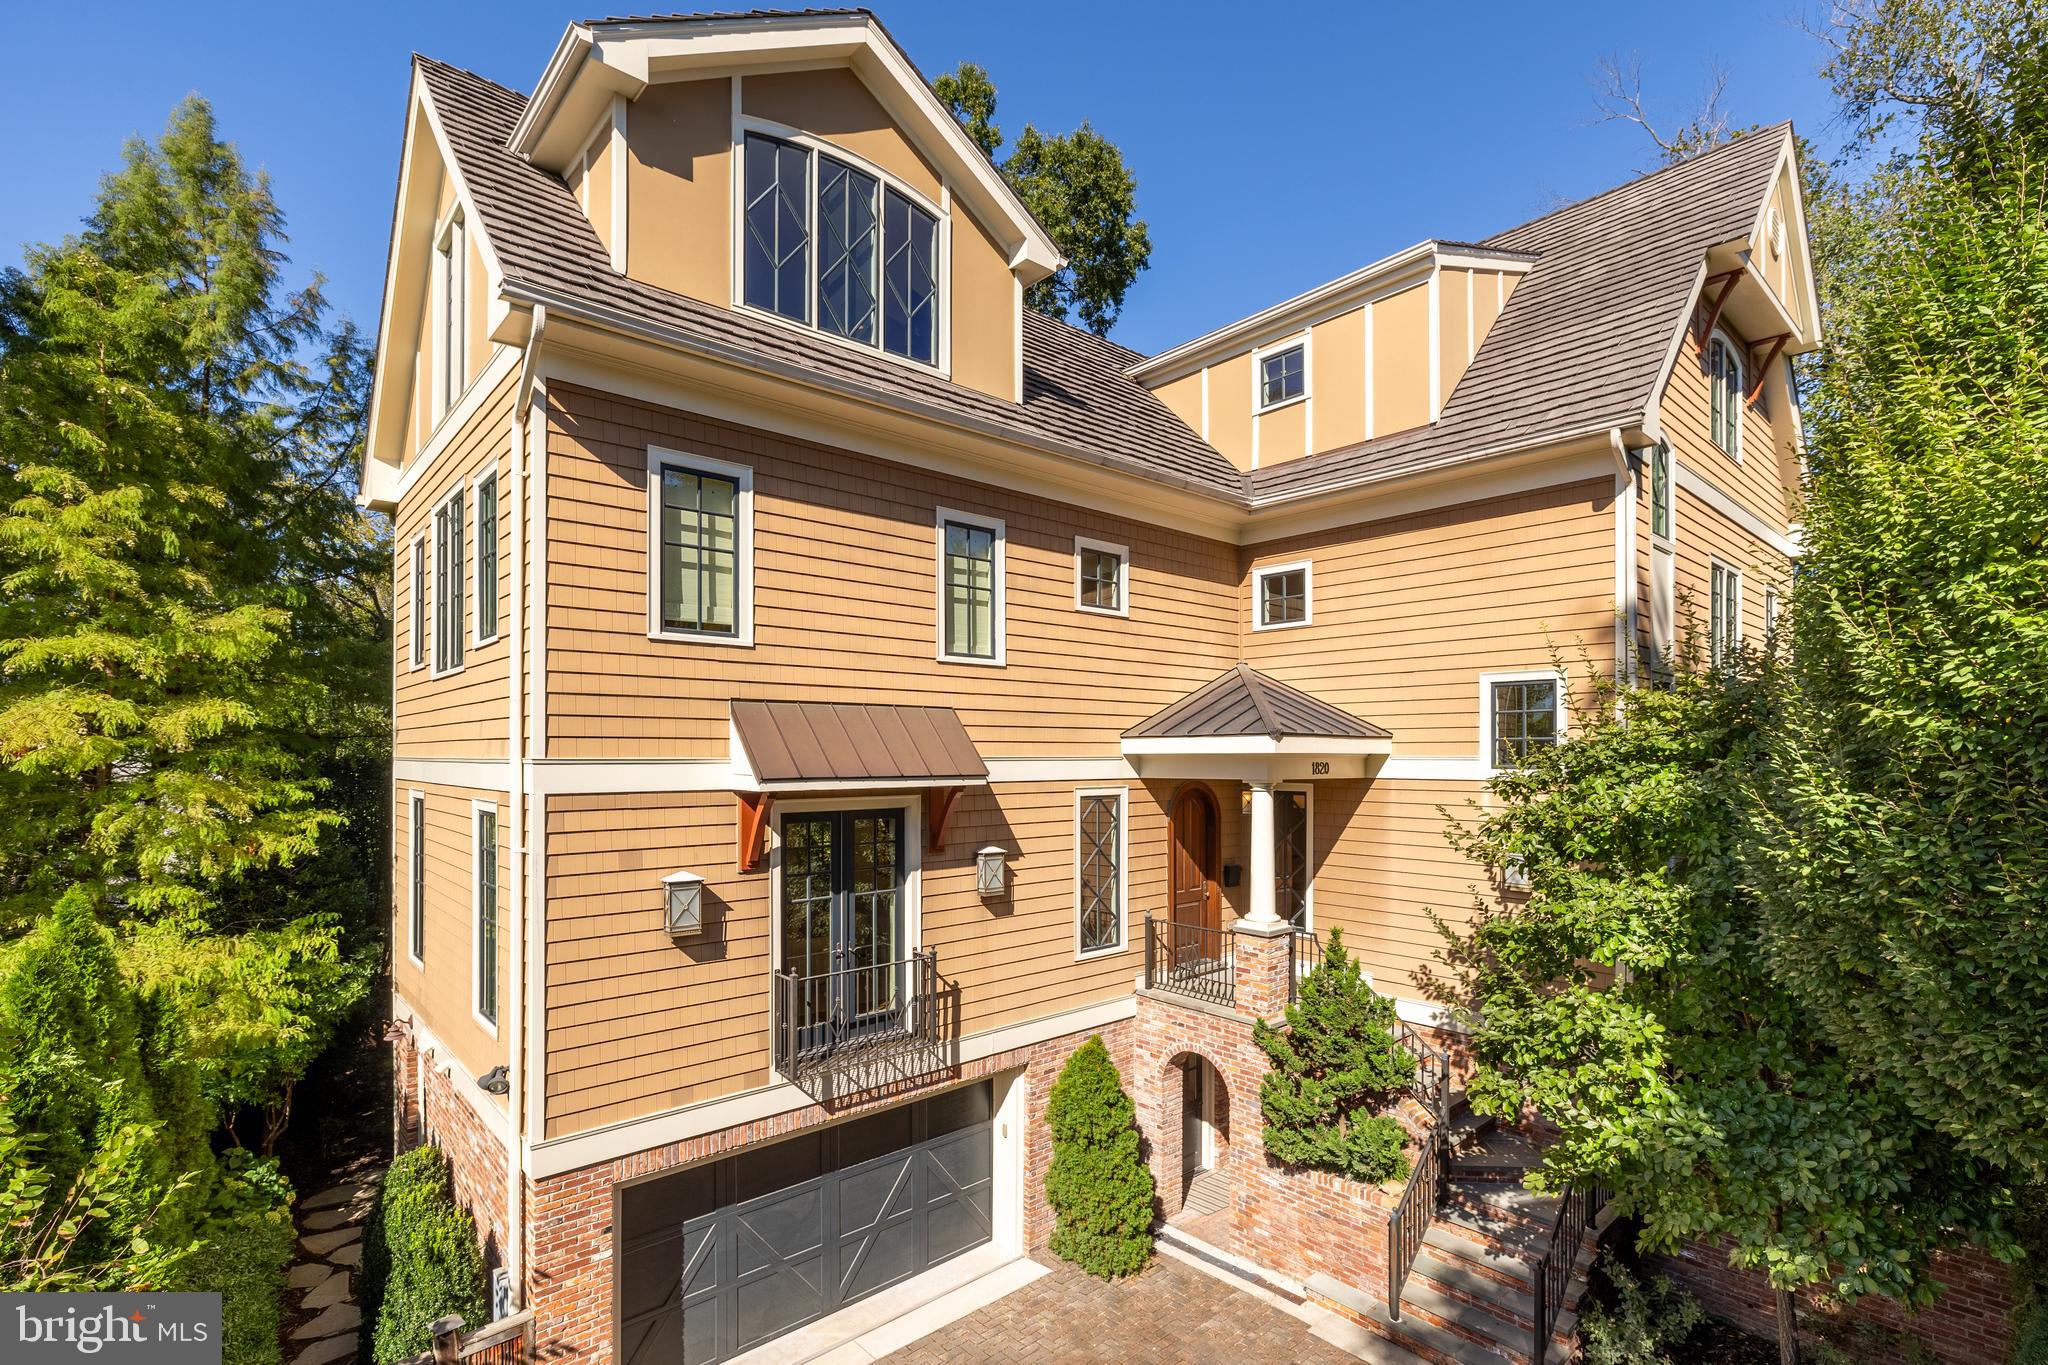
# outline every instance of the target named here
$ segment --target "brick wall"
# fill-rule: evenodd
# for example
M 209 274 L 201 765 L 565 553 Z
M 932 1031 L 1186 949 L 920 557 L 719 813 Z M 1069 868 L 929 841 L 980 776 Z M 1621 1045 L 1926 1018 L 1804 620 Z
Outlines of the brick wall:
M 1051 1236 L 1052 1217 L 1044 1196 L 1044 1174 L 1052 1153 L 1043 1115 L 1050 1089 L 1067 1058 L 1089 1037 L 1099 1032 L 1113 1060 L 1128 1079 L 1132 1062 L 1132 1024 L 1120 1021 L 1101 1029 L 1075 1033 L 966 1064 L 927 1085 L 895 1091 L 880 1098 L 814 1105 L 528 1183 L 527 1198 L 530 1223 L 527 1300 L 535 1315 L 536 1358 L 543 1361 L 574 1360 L 580 1365 L 608 1365 L 612 1358 L 613 1267 L 612 1260 L 613 1189 L 618 1183 L 723 1157 L 746 1145 L 770 1142 L 811 1127 L 912 1100 L 945 1087 L 1021 1069 L 1026 1086 L 1022 1236 L 1029 1248 L 1041 1248 Z
M 1797 1303 L 1802 1332 L 1838 1340 L 1852 1346 L 1885 1351 L 1885 1358 L 1906 1358 L 1900 1337 L 1916 1341 L 1923 1352 L 1946 1365 L 1993 1365 L 2008 1358 L 2012 1306 L 2008 1269 L 1979 1252 L 1967 1251 L 1936 1256 L 1932 1276 L 1946 1287 L 1933 1305 L 1910 1315 L 1882 1296 L 1869 1296 L 1846 1305 L 1814 1290 L 1802 1291 Z M 1776 1337 L 1775 1301 L 1763 1274 L 1730 1267 L 1725 1242 L 1689 1242 L 1677 1255 L 1650 1257 L 1650 1264 L 1693 1293 L 1711 1315 L 1761 1337 Z M 1875 1332 L 1885 1344 L 1857 1340 L 1859 1335 Z
M 396 1043 L 395 1072 L 396 1150 L 403 1151 L 430 1142 L 440 1147 L 450 1161 L 455 1198 L 474 1217 L 486 1263 L 493 1267 L 502 1263 L 508 1228 L 506 1213 L 506 1156 L 503 1143 L 485 1124 L 472 1105 L 454 1090 L 459 1078 L 433 1047 L 419 1048 L 410 1033 Z M 466 1077 L 459 1084 L 474 1084 Z

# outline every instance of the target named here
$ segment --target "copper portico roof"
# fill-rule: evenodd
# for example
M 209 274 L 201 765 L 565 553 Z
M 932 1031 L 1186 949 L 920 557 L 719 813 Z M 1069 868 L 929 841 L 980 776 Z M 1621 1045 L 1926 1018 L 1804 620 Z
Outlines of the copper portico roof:
M 844 703 L 735 700 L 730 709 L 734 743 L 732 760 L 738 776 L 760 789 L 975 785 L 987 783 L 988 770 L 955 711 L 950 707 Z
M 1125 740 L 1268 739 L 1276 742 L 1292 739 L 1365 741 L 1391 739 L 1391 732 L 1240 663 L 1122 734 Z

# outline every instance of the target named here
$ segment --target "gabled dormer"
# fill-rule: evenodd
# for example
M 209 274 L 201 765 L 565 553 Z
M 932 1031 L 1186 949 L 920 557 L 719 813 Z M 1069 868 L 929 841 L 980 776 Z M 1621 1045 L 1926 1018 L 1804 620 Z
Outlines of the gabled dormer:
M 1261 468 L 1434 423 L 1520 279 L 1536 259 L 1534 255 L 1428 240 L 1282 303 L 1182 344 L 1133 367 L 1129 372 L 1240 469 Z
M 569 28 L 510 138 L 511 151 L 568 182 L 619 274 L 787 328 L 817 345 L 849 348 L 1016 402 L 1022 395 L 1022 291 L 1059 266 L 1054 244 L 872 16 L 853 12 L 603 21 Z

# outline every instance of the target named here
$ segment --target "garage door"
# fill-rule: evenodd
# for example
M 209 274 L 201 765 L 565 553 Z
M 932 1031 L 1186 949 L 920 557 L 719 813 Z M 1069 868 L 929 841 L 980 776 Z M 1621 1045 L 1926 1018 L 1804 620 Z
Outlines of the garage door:
M 991 1239 L 992 1231 L 992 1087 L 986 1082 L 740 1154 L 718 1162 L 619 1189 L 618 1358 L 624 1365 L 690 1365 L 727 1359 L 904 1280 Z

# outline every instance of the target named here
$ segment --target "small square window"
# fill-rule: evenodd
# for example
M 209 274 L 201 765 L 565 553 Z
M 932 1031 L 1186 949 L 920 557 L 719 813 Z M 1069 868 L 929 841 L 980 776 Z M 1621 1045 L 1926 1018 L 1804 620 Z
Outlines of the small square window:
M 1270 408 L 1304 395 L 1306 378 L 1304 346 L 1298 345 L 1260 357 L 1260 408 Z
M 1076 605 L 1083 610 L 1120 615 L 1127 613 L 1127 578 L 1128 552 L 1125 547 L 1076 538 Z
M 1254 576 L 1254 628 L 1260 630 L 1308 624 L 1312 618 L 1310 565 L 1290 564 L 1256 570 Z

